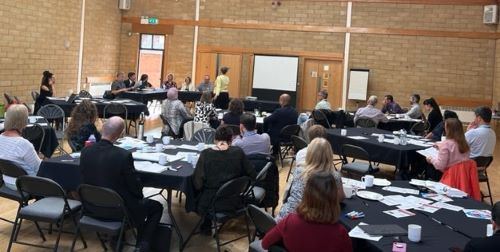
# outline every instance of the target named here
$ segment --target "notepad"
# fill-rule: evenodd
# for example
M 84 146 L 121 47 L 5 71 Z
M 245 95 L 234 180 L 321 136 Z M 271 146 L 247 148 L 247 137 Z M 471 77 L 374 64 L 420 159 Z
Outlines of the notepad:
M 421 150 L 415 151 L 418 153 L 424 156 L 425 157 L 430 157 L 434 159 L 436 159 L 438 156 L 438 150 L 436 148 L 432 147 L 431 148 L 423 149 L 425 150 Z
M 379 225 L 361 225 L 360 228 L 365 232 L 370 235 L 374 235 L 391 236 L 406 235 L 408 231 L 398 225 L 394 224 L 381 224 Z

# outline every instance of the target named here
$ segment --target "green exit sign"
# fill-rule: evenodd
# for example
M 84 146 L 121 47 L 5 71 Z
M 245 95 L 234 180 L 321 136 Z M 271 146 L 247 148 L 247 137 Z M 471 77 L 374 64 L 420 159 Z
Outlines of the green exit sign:
M 158 24 L 159 22 L 158 18 L 154 17 L 149 17 L 148 20 L 148 24 Z

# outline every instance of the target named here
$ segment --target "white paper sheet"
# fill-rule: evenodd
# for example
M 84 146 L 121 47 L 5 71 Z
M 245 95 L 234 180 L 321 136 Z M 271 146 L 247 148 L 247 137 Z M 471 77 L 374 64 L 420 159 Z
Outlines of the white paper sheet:
M 442 202 L 437 202 L 431 205 L 433 206 L 446 209 L 453 211 L 457 211 L 456 212 L 460 211 L 464 209 L 463 207 L 457 206 Z
M 368 139 L 368 138 L 361 136 L 349 136 L 348 138 L 354 139 L 357 140 L 363 140 Z
M 365 183 L 358 180 L 356 180 L 348 178 L 343 177 L 342 180 L 342 184 L 346 185 L 350 185 L 355 188 L 360 189 L 366 189 Z
M 430 157 L 434 159 L 436 159 L 438 156 L 438 150 L 436 148 L 432 147 L 429 148 L 422 150 L 415 151 L 418 153 L 424 156 L 425 157 Z
M 440 209 L 439 207 L 431 205 L 421 205 L 421 206 L 414 208 L 414 210 L 418 210 L 430 213 L 433 213 Z
M 419 193 L 419 191 L 418 190 L 405 188 L 392 186 L 389 186 L 381 188 L 386 191 L 394 192 L 404 194 L 411 194 L 418 195 Z
M 402 218 L 406 217 L 413 216 L 416 214 L 404 209 L 393 209 L 395 210 L 391 210 L 383 211 L 383 212 L 396 218 Z
M 359 229 L 359 225 L 367 225 L 366 223 L 360 222 L 358 226 L 354 227 L 349 233 L 349 235 L 350 237 L 362 239 L 375 241 L 379 241 L 384 236 L 376 236 L 370 235 L 365 232 L 360 228 Z
M 152 163 L 147 161 L 134 161 L 134 166 L 136 170 L 141 171 L 157 173 L 161 173 L 168 169 L 168 167 L 167 166 L 163 166 L 156 163 Z
M 183 145 L 178 146 L 178 148 L 190 150 L 198 151 L 198 147 L 196 145 L 192 146 L 194 145 L 181 144 Z
M 419 140 L 409 139 L 408 142 L 408 144 L 417 145 L 417 146 L 426 147 L 432 147 L 433 145 L 433 143 L 425 142 Z
M 384 204 L 389 206 L 393 206 L 400 205 L 401 202 L 404 201 L 405 197 L 401 195 L 387 195 L 389 196 L 384 196 L 384 197 L 380 202 Z
M 453 200 L 445 195 L 434 193 L 424 193 L 421 195 L 425 198 L 440 202 L 452 202 Z
M 159 156 L 164 153 L 156 153 L 158 152 L 150 153 L 136 152 L 138 151 L 132 153 L 132 155 L 134 160 L 145 160 L 154 162 L 158 162 L 159 160 Z

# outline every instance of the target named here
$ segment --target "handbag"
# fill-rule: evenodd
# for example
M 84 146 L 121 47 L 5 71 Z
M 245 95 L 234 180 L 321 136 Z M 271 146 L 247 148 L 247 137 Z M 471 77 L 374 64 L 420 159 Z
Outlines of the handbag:
M 111 100 L 115 99 L 115 95 L 113 94 L 111 90 L 106 90 L 103 95 L 103 98 L 106 99 Z

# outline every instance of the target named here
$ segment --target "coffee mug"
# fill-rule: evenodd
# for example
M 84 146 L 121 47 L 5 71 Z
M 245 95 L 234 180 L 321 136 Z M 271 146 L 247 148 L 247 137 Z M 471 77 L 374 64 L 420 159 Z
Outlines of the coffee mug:
M 346 196 L 344 197 L 349 199 L 353 197 L 351 196 L 353 196 L 355 192 L 355 188 L 350 185 L 343 185 L 343 190 L 345 195 Z
M 382 143 L 383 141 L 384 143 L 384 135 L 382 134 L 381 133 L 378 137 L 378 142 Z
M 163 152 L 163 144 L 159 143 L 158 142 L 155 146 L 155 151 L 158 152 Z
M 366 187 L 371 187 L 373 186 L 374 176 L 370 175 L 366 175 L 362 177 L 361 176 L 361 181 L 364 182 Z
M 166 165 L 168 161 L 167 156 L 168 155 L 162 154 L 160 155 L 159 156 L 159 164 L 162 165 Z
M 396 137 L 395 136 L 394 140 L 393 140 L 395 145 L 399 145 L 401 141 L 400 142 L 400 138 Z
M 33 124 L 37 122 L 37 118 L 35 117 L 29 117 L 28 119 L 30 124 Z
M 409 224 L 408 227 L 408 239 L 413 242 L 420 242 L 421 238 L 422 227 L 419 225 L 413 224 Z
M 154 139 L 152 135 L 148 135 L 146 138 L 146 142 L 150 144 L 154 142 Z
M 341 136 L 346 136 L 347 134 L 347 130 L 345 129 L 341 129 Z
M 168 145 L 169 144 L 171 139 L 170 138 L 169 136 L 164 136 L 162 139 L 162 141 L 164 145 Z
M 494 229 L 493 231 L 493 225 L 491 224 L 487 224 L 486 227 L 486 236 L 488 237 L 492 236 L 494 232 L 493 233 Z

